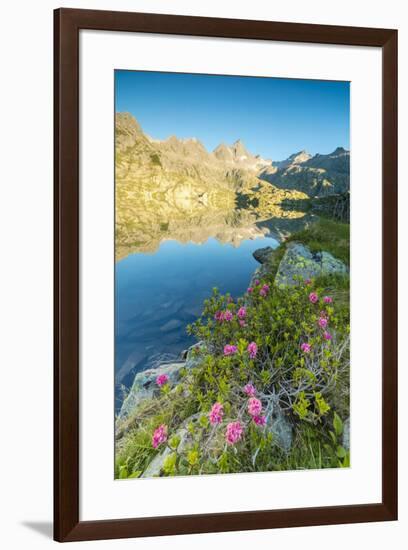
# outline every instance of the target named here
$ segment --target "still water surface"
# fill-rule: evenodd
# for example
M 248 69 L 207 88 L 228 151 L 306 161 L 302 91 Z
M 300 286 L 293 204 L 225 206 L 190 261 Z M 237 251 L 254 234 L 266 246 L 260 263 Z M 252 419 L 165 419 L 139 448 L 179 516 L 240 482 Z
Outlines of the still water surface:
M 252 256 L 252 251 L 265 246 L 277 247 L 279 243 L 274 238 L 267 237 L 250 240 L 243 240 L 238 247 L 221 243 L 212 237 L 204 244 L 182 244 L 176 241 L 164 241 L 155 253 L 134 253 L 116 263 L 115 295 L 115 363 L 116 405 L 120 406 L 122 385 L 129 387 L 133 380 L 135 373 L 147 368 L 160 358 L 176 358 L 181 351 L 193 343 L 194 339 L 186 334 L 186 326 L 197 318 L 201 313 L 203 300 L 210 296 L 214 286 L 218 287 L 221 293 L 230 292 L 235 298 L 245 292 L 253 272 L 259 265 Z

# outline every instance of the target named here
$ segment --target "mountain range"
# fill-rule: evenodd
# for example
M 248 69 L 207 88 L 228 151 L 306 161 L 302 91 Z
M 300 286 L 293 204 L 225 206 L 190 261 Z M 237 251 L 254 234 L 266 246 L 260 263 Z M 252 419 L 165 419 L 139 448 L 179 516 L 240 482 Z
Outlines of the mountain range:
M 278 188 L 302 191 L 310 197 L 316 197 L 347 192 L 349 188 L 350 154 L 345 148 L 339 147 L 329 154 L 317 154 L 313 156 L 304 150 L 293 154 L 283 161 L 273 161 L 250 153 L 240 139 L 230 145 L 222 143 L 209 153 L 202 143 L 195 138 L 183 139 L 172 136 L 164 140 L 156 140 L 144 134 L 137 120 L 128 113 L 116 113 L 116 122 L 117 176 L 130 175 L 144 166 L 154 165 L 159 167 L 164 171 L 175 170 L 188 176 L 204 178 L 210 175 L 222 174 L 222 179 L 231 182 L 246 180 L 253 183 L 253 177 L 269 182 Z M 122 157 L 125 152 L 129 155 L 126 160 Z
M 273 218 L 299 218 L 302 214 L 281 209 L 280 204 L 286 200 L 295 200 L 341 193 L 349 190 L 349 152 L 341 148 L 328 155 L 311 155 L 304 151 L 292 155 L 284 161 L 273 161 L 249 152 L 240 139 L 230 145 L 222 143 L 210 152 L 196 138 L 182 139 L 172 136 L 164 140 L 157 140 L 145 134 L 137 120 L 130 113 L 116 113 L 115 133 L 116 250 L 118 259 L 134 251 L 153 251 L 165 238 L 176 238 L 181 241 L 203 242 L 209 236 L 216 234 L 221 241 L 229 239 L 242 233 L 242 238 L 248 238 L 248 229 L 252 237 L 259 229 L 253 223 Z

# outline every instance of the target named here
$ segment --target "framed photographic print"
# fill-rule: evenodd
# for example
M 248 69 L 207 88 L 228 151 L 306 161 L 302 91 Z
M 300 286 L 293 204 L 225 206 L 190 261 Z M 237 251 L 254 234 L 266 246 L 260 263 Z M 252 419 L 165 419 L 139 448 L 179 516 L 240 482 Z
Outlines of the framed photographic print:
M 391 520 L 397 519 L 397 33 L 392 30 L 67 9 L 58 9 L 55 18 L 55 540 L 68 541 Z

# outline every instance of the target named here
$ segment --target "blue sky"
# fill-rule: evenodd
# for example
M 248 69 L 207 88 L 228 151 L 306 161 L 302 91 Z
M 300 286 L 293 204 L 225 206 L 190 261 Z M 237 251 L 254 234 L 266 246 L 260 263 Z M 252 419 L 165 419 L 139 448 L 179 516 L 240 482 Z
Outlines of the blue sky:
M 281 160 L 293 153 L 304 149 L 311 153 L 329 153 L 339 146 L 349 149 L 349 82 L 343 82 L 269 78 L 238 77 L 131 71 L 115 71 L 115 88 L 116 112 L 127 111 L 135 116 L 145 132 L 155 139 L 164 139 L 171 135 L 181 138 L 196 137 L 211 151 L 221 142 L 230 144 L 240 137 L 250 152 L 275 160 Z

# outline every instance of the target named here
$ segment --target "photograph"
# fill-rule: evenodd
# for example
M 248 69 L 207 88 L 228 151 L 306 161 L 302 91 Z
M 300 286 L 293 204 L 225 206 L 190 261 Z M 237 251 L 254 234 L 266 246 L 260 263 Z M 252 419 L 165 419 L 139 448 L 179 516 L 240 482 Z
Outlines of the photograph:
M 115 479 L 260 472 L 350 467 L 350 461 L 350 122 L 350 82 L 339 81 L 115 70 L 114 82 L 115 188 Z

